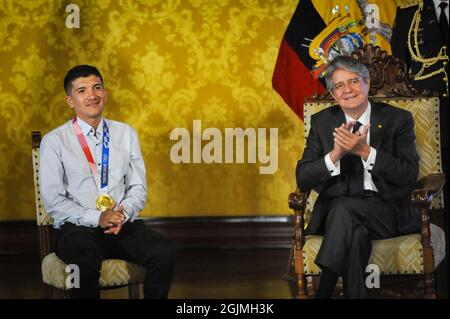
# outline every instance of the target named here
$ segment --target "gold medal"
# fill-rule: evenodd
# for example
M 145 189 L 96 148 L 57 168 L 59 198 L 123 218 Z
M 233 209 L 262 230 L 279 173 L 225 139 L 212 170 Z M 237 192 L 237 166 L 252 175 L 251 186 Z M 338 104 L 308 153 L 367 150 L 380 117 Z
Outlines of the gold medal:
M 115 203 L 111 196 L 110 196 L 106 194 L 101 194 L 96 200 L 96 208 L 102 212 L 106 211 L 109 207 Z

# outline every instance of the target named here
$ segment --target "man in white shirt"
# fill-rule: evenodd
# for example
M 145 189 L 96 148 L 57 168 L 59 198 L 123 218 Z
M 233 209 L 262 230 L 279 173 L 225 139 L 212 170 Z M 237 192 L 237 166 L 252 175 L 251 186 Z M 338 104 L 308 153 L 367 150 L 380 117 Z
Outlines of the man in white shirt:
M 127 124 L 103 118 L 102 114 L 107 100 L 107 95 L 100 72 L 94 66 L 80 65 L 69 70 L 64 80 L 67 104 L 74 110 L 75 117 L 47 134 L 42 139 L 40 151 L 40 170 L 41 192 L 46 210 L 54 220 L 54 227 L 58 229 L 55 254 L 67 264 L 77 264 L 80 270 L 80 287 L 71 289 L 72 298 L 100 298 L 99 279 L 102 259 L 115 258 L 129 260 L 146 268 L 144 291 L 144 298 L 167 298 L 173 272 L 174 250 L 172 243 L 159 233 L 148 228 L 138 216 L 145 206 L 147 191 L 145 164 L 141 153 L 138 136 L 135 130 Z
M 322 243 L 315 262 L 322 270 L 317 298 L 330 298 L 339 276 L 343 277 L 344 293 L 347 298 L 366 298 L 365 271 L 371 252 L 371 240 L 390 238 L 400 234 L 414 232 L 420 229 L 420 212 L 411 205 L 409 195 L 417 182 L 419 157 L 416 152 L 414 126 L 411 113 L 382 103 L 370 102 L 368 96 L 370 85 L 369 71 L 363 63 L 350 57 L 339 56 L 328 65 L 326 78 L 327 88 L 338 105 L 329 107 L 311 117 L 311 127 L 302 159 L 297 164 L 296 176 L 299 188 L 304 191 L 316 189 L 320 192 L 314 207 L 312 217 L 305 234 L 319 234 L 324 236 Z

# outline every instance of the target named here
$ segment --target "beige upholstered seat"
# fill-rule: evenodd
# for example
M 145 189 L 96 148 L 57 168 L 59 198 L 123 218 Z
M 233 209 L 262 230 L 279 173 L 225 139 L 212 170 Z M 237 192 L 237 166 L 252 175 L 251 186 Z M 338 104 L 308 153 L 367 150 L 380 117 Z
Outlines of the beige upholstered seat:
M 423 274 L 424 270 L 421 238 L 420 234 L 412 234 L 384 240 L 376 240 L 372 242 L 372 253 L 368 264 L 374 264 L 378 266 L 381 274 Z M 306 241 L 303 248 L 304 262 L 304 270 L 306 275 L 316 275 L 320 274 L 320 268 L 316 265 L 314 261 L 319 250 L 323 237 L 321 236 L 306 236 Z M 445 257 L 445 235 L 443 230 L 434 224 L 431 224 L 431 240 L 434 251 L 434 265 L 439 265 Z
M 100 286 L 106 288 L 118 286 L 125 286 L 131 284 L 138 284 L 144 281 L 145 270 L 141 267 L 133 263 L 118 259 L 107 259 L 102 262 L 101 275 L 99 280 Z M 62 260 L 57 257 L 55 253 L 52 253 L 45 256 L 42 262 L 42 266 L 41 266 L 43 282 L 49 285 L 57 288 L 66 290 L 66 280 L 70 272 L 66 272 L 66 265 Z
M 66 283 L 66 278 L 71 274 L 70 269 L 65 270 L 67 265 L 50 250 L 50 234 L 53 221 L 46 211 L 41 199 L 39 185 L 39 151 L 41 136 L 41 132 L 32 132 L 32 154 L 35 196 L 36 203 L 37 223 L 39 229 L 42 278 L 44 285 L 44 298 L 48 298 L 52 297 L 52 287 L 60 289 L 64 297 L 68 296 L 64 292 L 68 290 Z M 99 280 L 100 288 L 105 289 L 118 288 L 128 286 L 129 288 L 130 297 L 134 298 L 139 297 L 139 284 L 143 283 L 145 275 L 145 268 L 128 261 L 117 259 L 107 259 L 102 262 L 101 275 Z

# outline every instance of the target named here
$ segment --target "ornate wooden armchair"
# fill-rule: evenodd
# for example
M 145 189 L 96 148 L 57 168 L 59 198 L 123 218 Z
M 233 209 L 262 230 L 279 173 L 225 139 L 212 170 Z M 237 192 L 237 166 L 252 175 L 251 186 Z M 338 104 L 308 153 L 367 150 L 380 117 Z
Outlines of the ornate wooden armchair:
M 442 189 L 444 184 L 440 156 L 439 113 L 439 99 L 426 92 L 414 88 L 411 80 L 407 74 L 405 64 L 396 58 L 389 55 L 378 47 L 367 45 L 352 54 L 353 58 L 361 60 L 368 66 L 371 78 L 371 86 L 369 94 L 372 100 L 382 101 L 391 105 L 409 110 L 414 116 L 417 148 L 420 157 L 419 170 L 419 178 L 416 188 L 411 194 L 412 203 L 420 209 L 422 218 L 422 229 L 420 234 L 413 234 L 390 239 L 373 241 L 373 249 L 369 264 L 377 264 L 383 277 L 387 275 L 417 279 L 413 296 L 423 296 L 427 298 L 436 298 L 434 270 L 445 257 L 445 235 L 442 229 L 430 223 L 431 211 L 443 209 Z M 297 288 L 296 297 L 302 299 L 314 296 L 318 284 L 320 269 L 314 262 L 322 241 L 322 236 L 305 236 L 304 229 L 310 218 L 310 213 L 317 195 L 313 190 L 299 188 L 296 192 L 289 194 L 288 204 L 295 214 L 295 232 L 289 267 Z M 327 93 L 320 96 L 313 96 L 304 104 L 304 116 L 305 142 L 309 132 L 311 115 L 335 103 L 330 95 Z M 402 297 L 404 292 L 396 295 Z
M 41 266 L 43 285 L 43 298 L 52 298 L 55 291 L 60 292 L 60 296 L 64 298 L 69 297 L 68 288 L 66 284 L 66 279 L 71 273 L 66 271 L 66 264 L 55 255 L 51 250 L 52 219 L 46 212 L 40 196 L 39 171 L 41 132 L 34 131 L 32 134 L 32 155 L 35 195 L 37 220 L 39 231 Z M 128 286 L 130 298 L 139 298 L 139 284 L 143 283 L 145 275 L 145 269 L 142 267 L 128 261 L 117 259 L 107 259 L 102 262 L 101 275 L 99 281 L 101 289 L 113 289 Z

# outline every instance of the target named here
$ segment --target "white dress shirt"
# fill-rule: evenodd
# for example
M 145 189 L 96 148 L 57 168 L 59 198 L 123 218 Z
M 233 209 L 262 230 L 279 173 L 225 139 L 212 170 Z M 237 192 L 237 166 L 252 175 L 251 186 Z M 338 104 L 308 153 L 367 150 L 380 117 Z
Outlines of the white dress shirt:
M 374 165 L 375 164 L 377 151 L 372 147 L 370 147 L 370 152 L 367 160 L 361 159 L 364 169 L 364 179 L 363 183 L 364 187 L 364 190 L 378 191 L 372 179 L 370 172 Z M 358 121 L 362 124 L 359 129 L 359 132 L 362 133 L 364 126 L 370 123 L 371 107 L 370 101 L 366 110 L 357 121 L 346 114 L 345 113 L 346 123 Z M 327 168 L 330 172 L 332 176 L 336 176 L 340 174 L 340 160 L 335 163 L 337 164 L 332 163 L 329 152 L 324 158 Z M 370 144 L 370 130 L 369 128 L 366 141 L 369 146 Z
M 66 222 L 89 227 L 98 227 L 101 212 L 96 209 L 96 198 L 101 194 L 100 187 L 103 129 L 103 120 L 107 123 L 110 138 L 109 147 L 108 193 L 117 203 L 117 208 L 122 205 L 126 214 L 126 220 L 134 221 L 146 203 L 147 190 L 145 165 L 141 152 L 137 132 L 127 124 L 107 119 L 103 119 L 96 130 L 78 117 L 77 121 L 85 137 L 99 174 L 94 177 L 74 130 L 72 120 L 53 130 L 43 137 L 40 148 L 40 168 L 39 173 L 41 192 L 45 208 L 54 220 L 54 227 L 58 228 Z

